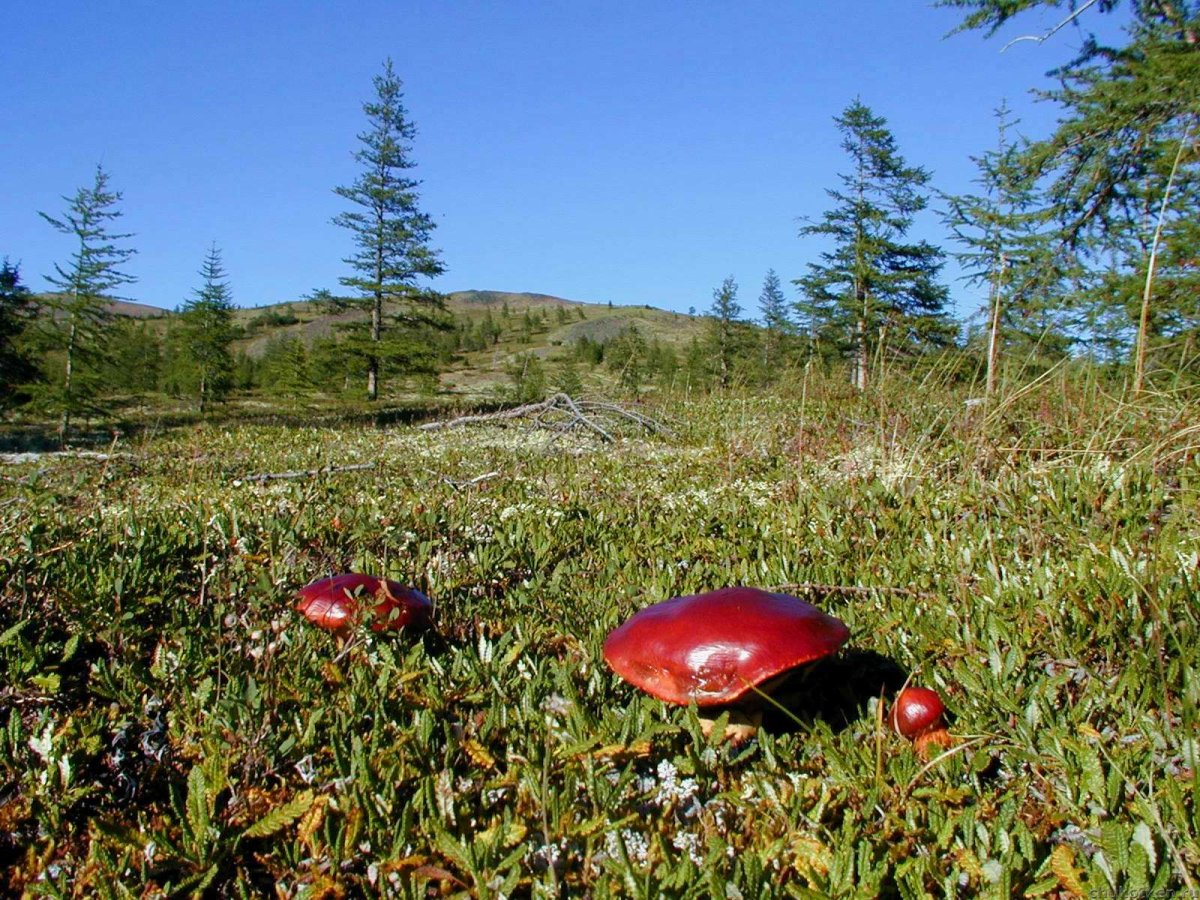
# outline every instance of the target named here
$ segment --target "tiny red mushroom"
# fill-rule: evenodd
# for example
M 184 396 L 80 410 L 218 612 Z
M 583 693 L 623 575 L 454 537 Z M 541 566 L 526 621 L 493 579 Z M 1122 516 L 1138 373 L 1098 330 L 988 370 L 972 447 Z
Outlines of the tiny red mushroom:
M 945 727 L 944 716 L 945 708 L 940 696 L 932 689 L 910 686 L 903 689 L 897 697 L 892 710 L 892 725 L 898 734 L 913 741 L 918 753 L 922 756 L 927 756 L 931 747 L 948 747 L 954 745 L 954 740 Z
M 402 628 L 423 629 L 431 623 L 432 603 L 423 593 L 397 582 L 359 573 L 348 573 L 315 581 L 299 591 L 296 609 L 317 626 L 338 633 L 346 631 L 356 619 L 361 602 L 374 602 L 372 628 L 377 631 Z
M 782 675 L 801 665 L 835 653 L 850 636 L 846 624 L 798 598 L 750 587 L 731 587 L 707 593 L 674 598 L 643 609 L 611 633 L 602 648 L 606 662 L 621 677 L 650 694 L 669 703 L 684 705 L 694 702 L 699 707 L 722 707 L 755 700 L 760 693 L 769 693 Z

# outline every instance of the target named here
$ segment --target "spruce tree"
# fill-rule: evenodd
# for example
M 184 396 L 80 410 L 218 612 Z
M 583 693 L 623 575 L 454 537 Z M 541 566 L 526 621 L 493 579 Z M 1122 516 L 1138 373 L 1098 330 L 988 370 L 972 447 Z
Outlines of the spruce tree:
M 421 183 L 407 174 L 415 165 L 410 156 L 415 129 L 403 104 L 402 84 L 388 58 L 381 74 L 374 78 L 375 98 L 363 104 L 369 127 L 357 137 L 362 147 L 353 154 L 363 169 L 352 185 L 334 189 L 357 208 L 339 215 L 332 221 L 352 232 L 357 252 L 344 260 L 356 274 L 341 279 L 341 283 L 357 291 L 370 310 L 370 328 L 365 340 L 350 343 L 367 358 L 367 397 L 374 401 L 378 396 L 382 362 L 386 360 L 412 367 L 423 355 L 413 332 L 437 319 L 445 305 L 438 295 L 418 289 L 418 279 L 435 277 L 445 271 L 438 251 L 429 246 L 435 224 L 432 218 L 420 210 L 417 189 Z M 401 311 L 396 318 L 399 334 L 385 335 L 385 305 L 398 305 Z
M 220 251 L 213 243 L 199 271 L 203 284 L 193 292 L 194 296 L 180 307 L 178 321 L 173 336 L 180 359 L 186 370 L 197 400 L 198 410 L 203 414 L 211 401 L 223 399 L 232 385 L 233 361 L 231 346 L 234 335 L 232 290 L 222 263 Z
M 31 290 L 21 283 L 19 268 L 5 257 L 0 268 L 0 413 L 28 398 L 22 388 L 35 380 L 39 373 L 25 339 L 34 312 Z
M 713 303 L 707 314 L 709 318 L 709 342 L 713 352 L 718 380 L 721 388 L 728 388 L 732 384 L 735 359 L 737 352 L 737 327 L 743 311 L 737 299 L 738 286 L 733 276 L 728 276 L 713 293 Z
M 764 374 L 767 381 L 774 380 L 781 359 L 784 339 L 794 330 L 789 315 L 788 304 L 778 276 L 772 268 L 767 274 L 759 298 L 759 307 L 765 331 L 763 338 L 763 358 Z
M 109 187 L 109 175 L 98 165 L 91 186 L 80 188 L 72 197 L 62 197 L 68 203 L 66 212 L 59 219 L 42 212 L 38 214 L 58 231 L 75 239 L 77 246 L 66 265 L 55 264 L 54 274 L 45 276 L 57 290 L 46 303 L 55 312 L 49 321 L 52 342 L 64 360 L 63 378 L 48 395 L 49 406 L 60 414 L 59 436 L 62 442 L 67 441 L 72 417 L 82 411 L 96 388 L 95 370 L 103 355 L 106 325 L 110 318 L 108 303 L 112 291 L 137 279 L 120 269 L 137 251 L 118 245 L 133 236 L 127 233 L 113 233 L 110 229 L 122 213 L 115 208 L 123 196 Z
M 835 121 L 843 136 L 842 147 L 851 159 L 851 172 L 839 176 L 843 187 L 826 191 L 835 204 L 817 223 L 800 229 L 800 235 L 831 239 L 834 248 L 820 253 L 821 262 L 809 263 L 809 274 L 795 281 L 804 295 L 797 308 L 817 339 L 831 339 L 852 358 L 852 381 L 859 390 L 866 390 L 871 356 L 889 339 L 891 346 L 917 350 L 949 342 L 953 331 L 944 313 L 948 290 L 936 281 L 944 259 L 941 250 L 925 242 L 903 242 L 917 214 L 926 207 L 929 175 L 923 168 L 909 166 L 900 155 L 885 121 L 856 98 Z

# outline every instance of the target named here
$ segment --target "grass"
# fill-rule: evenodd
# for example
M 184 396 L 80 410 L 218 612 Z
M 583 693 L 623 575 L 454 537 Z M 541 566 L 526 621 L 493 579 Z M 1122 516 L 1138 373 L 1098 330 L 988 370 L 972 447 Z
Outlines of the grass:
M 778 397 L 678 400 L 654 411 L 677 427 L 674 439 L 623 438 L 614 446 L 498 428 L 425 434 L 406 427 L 205 425 L 145 435 L 111 458 L 61 458 L 6 467 L 0 490 L 0 865 L 10 892 L 39 896 L 283 895 L 698 897 L 845 896 L 1112 896 L 1121 891 L 1195 891 L 1199 859 L 1197 606 L 1200 583 L 1195 404 L 1173 395 L 1126 405 L 1067 373 L 1056 373 L 990 411 L 938 387 L 909 384 L 867 401 L 820 383 Z M 809 598 L 849 624 L 853 637 L 841 659 L 806 673 L 806 699 L 738 749 L 702 737 L 695 710 L 667 706 L 618 681 L 600 659 L 604 635 L 637 609 L 661 599 L 731 584 L 816 585 Z M 378 634 L 364 626 L 346 643 L 310 628 L 290 607 L 293 590 L 320 576 L 364 570 L 411 583 L 435 598 L 438 636 Z M 942 693 L 961 744 L 928 764 L 881 724 L 890 693 L 907 676 Z M 250 482 L 246 475 L 375 461 L 376 468 L 310 479 Z

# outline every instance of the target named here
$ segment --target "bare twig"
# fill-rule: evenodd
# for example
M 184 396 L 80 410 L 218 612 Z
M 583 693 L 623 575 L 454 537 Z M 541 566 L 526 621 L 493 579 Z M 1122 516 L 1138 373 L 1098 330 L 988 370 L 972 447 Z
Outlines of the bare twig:
M 307 478 L 327 474 L 368 470 L 376 468 L 376 462 L 338 466 L 329 466 L 316 469 L 292 471 L 277 473 L 265 473 L 245 476 L 234 481 L 235 485 L 247 482 L 262 482 L 270 480 Z
M 1002 53 L 1018 42 L 1027 41 L 1032 41 L 1038 44 L 1043 43 L 1076 19 L 1087 9 L 1096 4 L 1099 0 L 1089 0 L 1084 5 L 1073 11 L 1053 28 L 1041 35 L 1024 35 L 1013 39 L 1001 49 Z

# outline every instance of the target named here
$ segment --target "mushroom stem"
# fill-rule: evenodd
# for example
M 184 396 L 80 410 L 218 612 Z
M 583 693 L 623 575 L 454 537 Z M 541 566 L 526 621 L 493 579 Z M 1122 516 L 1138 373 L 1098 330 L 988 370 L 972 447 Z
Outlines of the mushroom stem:
M 749 741 L 756 733 L 761 725 L 763 715 L 761 710 L 746 711 L 736 710 L 730 710 L 721 740 L 729 742 L 731 746 L 737 747 Z M 702 732 L 706 739 L 710 738 L 716 723 L 716 719 L 700 716 L 699 721 Z
M 951 735 L 945 727 L 940 727 L 915 737 L 914 742 L 914 748 L 919 756 L 927 761 L 937 749 L 947 749 L 954 746 L 958 743 L 958 739 Z

